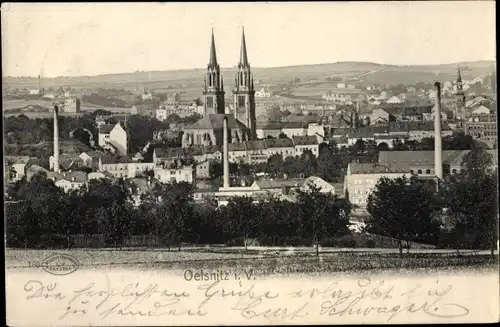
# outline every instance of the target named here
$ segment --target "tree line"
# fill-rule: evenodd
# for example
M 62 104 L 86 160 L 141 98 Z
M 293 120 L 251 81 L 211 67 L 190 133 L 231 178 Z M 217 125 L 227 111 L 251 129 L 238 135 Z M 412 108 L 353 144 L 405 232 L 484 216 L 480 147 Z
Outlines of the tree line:
M 121 179 L 113 181 L 104 179 L 89 181 L 88 186 L 66 193 L 41 173 L 33 176 L 30 180 L 24 179 L 9 188 L 6 204 L 7 230 L 7 246 L 32 248 L 47 247 L 72 247 L 72 235 L 103 235 L 107 246 L 122 247 L 126 236 L 141 235 L 156 236 L 164 246 L 180 248 L 182 243 L 242 245 L 246 247 L 257 239 L 269 245 L 315 245 L 318 252 L 320 243 L 328 239 L 349 234 L 348 223 L 350 205 L 347 201 L 322 192 L 313 187 L 310 192 L 298 191 L 296 202 L 283 201 L 271 196 L 267 201 L 258 201 L 250 197 L 235 197 L 229 199 L 227 206 L 218 207 L 209 201 L 205 203 L 194 203 L 194 185 L 185 182 L 164 184 L 156 183 L 147 191 L 142 193 L 128 180 Z M 136 207 L 133 200 L 140 196 L 140 204 Z
M 153 183 L 148 190 L 141 191 L 129 180 L 93 180 L 80 189 L 66 193 L 42 174 L 18 182 L 7 189 L 6 213 L 7 225 L 6 234 L 8 247 L 72 247 L 72 235 L 103 235 L 107 246 L 122 247 L 126 237 L 137 235 L 154 236 L 160 240 L 161 245 L 180 248 L 183 243 L 242 245 L 246 247 L 250 244 L 272 245 L 315 246 L 318 253 L 320 245 L 340 245 L 345 247 L 368 246 L 355 241 L 349 229 L 349 216 L 353 208 L 349 201 L 349 193 L 342 199 L 311 186 L 309 191 L 296 190 L 295 202 L 273 197 L 265 199 L 257 197 L 231 197 L 226 206 L 218 206 L 209 199 L 202 203 L 194 202 L 194 185 L 187 183 Z M 445 177 L 438 187 L 431 182 L 412 178 L 380 179 L 368 199 L 367 209 L 371 217 L 366 222 L 365 232 L 386 236 L 397 239 L 400 253 L 411 241 L 451 248 L 494 249 L 498 238 L 497 183 L 497 170 L 492 170 L 492 157 L 480 147 L 464 156 L 461 173 Z M 452 219 L 448 229 L 444 228 L 442 217 Z M 133 204 L 140 197 L 140 204 Z
M 54 122 L 52 118 L 43 118 L 31 119 L 24 115 L 17 116 L 11 116 L 4 119 L 4 129 L 6 152 L 10 155 L 27 155 L 37 157 L 43 157 L 51 154 L 51 145 L 47 149 L 50 151 L 45 151 L 40 147 L 33 146 L 43 142 L 53 142 L 53 127 Z M 77 117 L 59 116 L 59 134 L 60 140 L 76 139 L 86 145 L 90 146 L 90 138 L 87 132 L 83 132 L 85 129 L 91 131 L 93 140 L 97 146 L 98 128 L 95 120 L 97 115 L 104 114 L 106 123 L 115 124 L 119 120 L 111 115 L 109 115 L 109 111 L 99 110 L 94 112 Z M 165 130 L 169 128 L 168 122 L 162 122 L 153 117 L 137 115 L 131 115 L 123 122 L 129 137 L 129 152 L 136 152 L 141 151 L 146 144 L 153 140 L 153 133 L 156 131 Z M 74 130 L 73 137 L 70 135 Z
M 461 170 L 458 174 L 448 176 L 442 181 L 436 185 L 433 181 L 428 181 L 403 177 L 394 179 L 384 178 L 379 180 L 373 192 L 369 195 L 367 209 L 371 217 L 367 224 L 366 231 L 374 233 L 389 236 L 398 240 L 399 249 L 401 253 L 405 241 L 415 241 L 431 244 L 435 244 L 440 242 L 448 247 L 477 249 L 490 249 L 493 256 L 498 240 L 497 179 L 497 169 L 493 167 L 492 156 L 480 148 L 476 148 L 464 155 Z M 449 227 L 446 231 L 442 229 L 443 222 L 441 218 L 449 219 Z
M 365 141 L 359 140 L 352 146 L 339 148 L 334 141 L 328 143 L 320 143 L 319 148 L 318 158 L 310 150 L 306 150 L 299 156 L 289 156 L 285 158 L 280 154 L 272 154 L 266 162 L 249 164 L 244 162 L 230 163 L 230 171 L 234 177 L 250 177 L 257 173 L 266 173 L 273 177 L 307 178 L 311 176 L 317 176 L 329 182 L 336 183 L 343 182 L 348 164 L 352 162 L 369 163 L 378 162 L 379 151 L 432 151 L 434 147 L 434 138 L 425 138 L 420 141 L 408 141 L 404 143 L 400 140 L 396 140 L 392 149 L 379 146 L 372 140 Z M 470 135 L 458 134 L 453 136 L 443 138 L 443 150 L 468 150 L 480 146 Z M 223 175 L 222 162 L 214 161 L 210 168 L 210 177 L 219 178 Z

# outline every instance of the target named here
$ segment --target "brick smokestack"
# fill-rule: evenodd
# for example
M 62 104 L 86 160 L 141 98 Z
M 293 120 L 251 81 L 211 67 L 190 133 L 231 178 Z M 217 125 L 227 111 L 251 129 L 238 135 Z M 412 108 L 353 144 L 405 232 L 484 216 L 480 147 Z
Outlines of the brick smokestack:
M 224 116 L 223 125 L 223 188 L 229 188 L 229 165 L 228 146 L 228 139 L 229 135 L 228 126 L 228 120 L 227 116 Z
M 54 172 L 59 172 L 59 138 L 58 117 L 58 106 L 54 104 L 54 131 L 53 150 L 54 154 L 53 152 L 54 163 L 53 168 Z
M 435 113 L 434 130 L 435 148 L 434 152 L 435 170 L 435 174 L 437 178 L 441 180 L 443 177 L 442 149 L 441 121 L 441 86 L 439 82 L 436 82 L 435 85 L 436 90 L 435 105 Z

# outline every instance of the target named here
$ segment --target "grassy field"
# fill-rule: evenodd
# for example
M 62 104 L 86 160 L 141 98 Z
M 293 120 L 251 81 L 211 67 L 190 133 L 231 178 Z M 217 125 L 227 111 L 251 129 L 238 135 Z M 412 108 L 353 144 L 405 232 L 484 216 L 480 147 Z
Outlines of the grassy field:
M 6 269 L 24 269 L 35 263 L 40 263 L 47 257 L 54 254 L 69 254 L 78 260 L 80 267 L 86 268 L 109 267 L 125 267 L 141 269 L 157 269 L 180 270 L 188 268 L 218 269 L 223 268 L 239 269 L 252 268 L 261 275 L 314 274 L 326 274 L 334 272 L 346 273 L 360 271 L 446 271 L 460 269 L 467 267 L 474 269 L 488 269 L 498 267 L 498 256 L 494 258 L 486 254 L 475 254 L 469 253 L 458 256 L 452 252 L 441 251 L 441 252 L 418 251 L 400 256 L 391 251 L 383 250 L 359 251 L 325 251 L 317 258 L 311 249 L 300 251 L 286 251 L 282 252 L 270 251 L 245 250 L 240 248 L 229 248 L 213 249 L 197 248 L 170 252 L 165 249 L 134 250 L 88 249 L 58 250 L 21 250 L 7 249 L 5 253 Z
M 4 100 L 3 103 L 3 111 L 15 110 L 16 109 L 24 108 L 30 105 L 46 107 L 47 108 L 52 107 L 53 102 L 50 100 L 41 99 L 25 100 L 12 99 L 10 100 Z
M 8 117 L 9 116 L 15 116 L 23 114 L 30 118 L 51 118 L 53 114 L 52 111 L 52 100 L 5 100 L 3 103 L 3 115 Z M 67 113 L 63 111 L 60 112 L 60 115 L 67 116 L 78 116 L 82 115 L 87 112 L 92 112 L 99 109 L 103 109 L 109 111 L 117 113 L 131 113 L 131 108 L 110 107 L 106 107 L 85 102 L 81 104 L 81 109 L 80 113 Z M 47 109 L 46 111 L 21 111 L 21 109 L 26 107 L 30 105 L 35 106 L 39 106 L 43 107 Z

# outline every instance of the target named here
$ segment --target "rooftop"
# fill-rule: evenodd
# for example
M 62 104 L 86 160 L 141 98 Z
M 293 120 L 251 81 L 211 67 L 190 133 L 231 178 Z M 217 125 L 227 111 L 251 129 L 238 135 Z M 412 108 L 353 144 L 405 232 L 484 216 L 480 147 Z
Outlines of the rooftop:
M 297 145 L 317 145 L 318 143 L 318 141 L 316 137 L 314 136 L 293 136 L 292 139 L 294 144 Z
M 259 129 L 267 130 L 272 129 L 281 129 L 281 123 L 279 122 L 258 122 L 256 128 Z
M 257 185 L 261 190 L 268 189 L 276 189 L 284 187 L 300 187 L 302 184 L 304 180 L 302 179 L 283 179 L 281 180 L 258 180 L 254 182 L 254 185 Z
M 108 134 L 112 131 L 115 126 L 116 125 L 110 124 L 103 124 L 99 126 L 99 133 L 102 134 Z
M 297 129 L 301 128 L 304 129 L 308 128 L 308 123 L 304 121 L 295 122 L 293 121 L 289 121 L 287 122 L 282 122 L 282 124 L 281 128 L 284 129 Z
M 384 163 L 388 164 L 399 163 L 414 166 L 434 166 L 434 151 L 379 151 L 379 163 Z M 443 163 L 453 166 L 460 166 L 463 158 L 470 150 L 457 150 L 453 151 L 443 151 L 442 154 Z M 497 152 L 494 150 L 487 150 L 493 157 L 494 162 L 497 162 Z
M 203 146 L 199 145 L 195 145 L 187 148 L 184 148 L 184 154 L 190 156 L 195 156 L 202 155 L 204 154 L 203 150 Z
M 199 120 L 186 128 L 187 129 L 222 129 L 223 125 L 224 117 L 228 117 L 228 129 L 238 129 L 247 130 L 246 126 L 237 120 L 232 115 L 220 114 L 209 114 Z
M 158 147 L 154 149 L 154 152 L 157 158 L 179 158 L 184 157 L 185 153 L 183 149 L 184 148 L 164 148 Z
M 203 150 L 205 154 L 212 154 L 218 151 L 221 152 L 222 152 L 222 150 L 221 146 L 217 145 L 209 145 L 207 146 L 203 146 Z
M 228 146 L 228 151 L 246 151 L 246 148 L 245 143 L 229 143 Z
M 247 150 L 257 150 L 266 149 L 266 145 L 264 140 L 259 140 L 255 141 L 247 141 L 246 144 Z
M 118 156 L 105 155 L 100 157 L 102 165 L 103 164 L 110 164 L 129 163 L 134 162 L 132 158 L 127 155 L 119 156 Z
M 361 174 L 380 173 L 378 174 L 385 173 L 409 173 L 410 169 L 408 164 L 400 163 L 394 163 L 390 164 L 382 163 L 349 163 L 348 168 L 351 174 Z
M 267 148 L 275 148 L 290 147 L 294 147 L 293 142 L 291 139 L 287 138 L 282 138 L 284 139 L 266 139 L 264 140 Z

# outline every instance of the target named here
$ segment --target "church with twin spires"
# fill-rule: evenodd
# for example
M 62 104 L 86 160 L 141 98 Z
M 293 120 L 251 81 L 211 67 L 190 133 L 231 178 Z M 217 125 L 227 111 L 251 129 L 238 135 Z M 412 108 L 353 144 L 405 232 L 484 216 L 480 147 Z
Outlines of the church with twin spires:
M 223 123 L 224 117 L 228 117 L 229 143 L 239 143 L 256 139 L 256 125 L 254 81 L 247 55 L 246 44 L 244 30 L 242 32 L 240 52 L 240 57 L 234 78 L 233 101 L 234 115 L 226 114 L 225 96 L 223 76 L 220 71 L 220 67 L 217 61 L 214 33 L 212 31 L 209 60 L 205 77 L 203 94 L 204 106 L 204 117 L 191 125 L 184 128 L 184 133 L 182 139 L 182 147 L 188 147 L 195 145 L 222 145 L 223 141 Z

